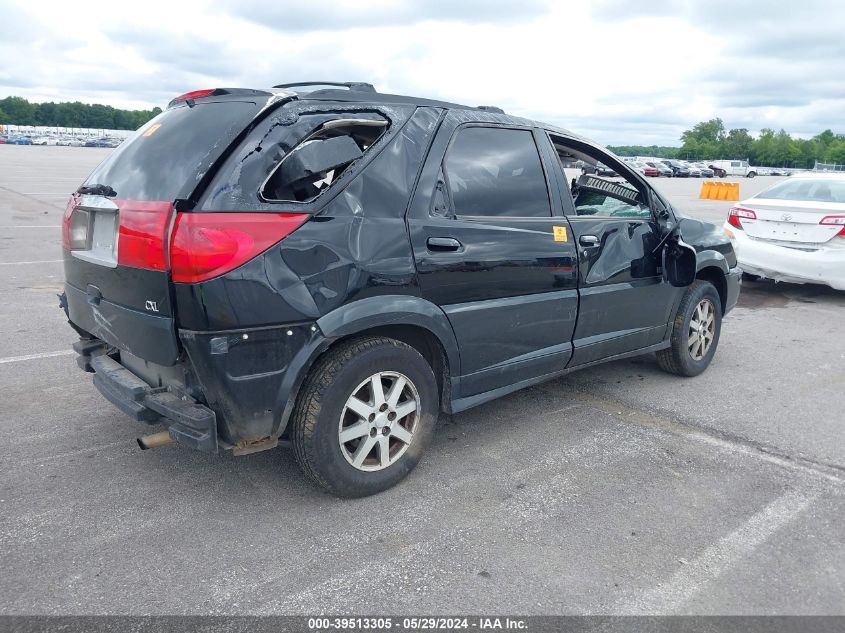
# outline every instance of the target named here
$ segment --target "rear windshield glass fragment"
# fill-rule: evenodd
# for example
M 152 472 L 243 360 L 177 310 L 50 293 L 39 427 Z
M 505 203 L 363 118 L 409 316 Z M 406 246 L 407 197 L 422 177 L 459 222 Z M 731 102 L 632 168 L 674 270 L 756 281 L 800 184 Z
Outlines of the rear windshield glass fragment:
M 288 153 L 276 166 L 262 186 L 261 195 L 264 200 L 272 202 L 307 202 L 312 200 L 330 187 L 351 164 L 363 156 L 384 132 L 388 124 L 386 120 L 350 119 L 327 121 Z

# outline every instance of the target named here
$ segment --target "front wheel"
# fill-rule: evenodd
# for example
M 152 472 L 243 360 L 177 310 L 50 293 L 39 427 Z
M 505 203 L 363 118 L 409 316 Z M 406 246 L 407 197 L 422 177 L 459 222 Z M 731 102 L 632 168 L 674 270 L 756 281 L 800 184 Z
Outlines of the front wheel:
M 327 352 L 313 367 L 299 395 L 292 419 L 291 438 L 297 461 L 307 476 L 333 494 L 346 497 L 362 497 L 380 492 L 398 483 L 415 467 L 432 437 L 439 409 L 438 388 L 432 369 L 419 352 L 402 342 L 384 337 L 365 337 L 345 342 Z
M 707 369 L 716 351 L 719 341 L 722 316 L 721 301 L 715 287 L 709 282 L 702 280 L 696 280 L 687 289 L 680 303 L 674 322 L 669 348 L 657 352 L 658 364 L 663 370 L 674 374 L 688 377 L 697 376 Z
M 753 178 L 757 176 L 756 172 L 752 171 L 747 174 L 748 179 L 749 178 Z

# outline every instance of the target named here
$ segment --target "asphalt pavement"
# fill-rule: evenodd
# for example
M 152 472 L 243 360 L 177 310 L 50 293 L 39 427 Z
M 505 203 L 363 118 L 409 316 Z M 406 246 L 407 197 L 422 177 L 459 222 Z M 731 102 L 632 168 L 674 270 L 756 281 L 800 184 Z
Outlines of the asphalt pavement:
M 568 614 L 845 614 L 845 336 L 841 335 L 845 294 L 821 287 L 766 283 L 744 283 L 739 306 L 726 318 L 715 361 L 704 375 L 689 380 L 662 374 L 652 356 L 611 363 L 530 388 L 453 417 L 442 416 L 435 441 L 418 469 L 398 487 L 366 500 L 340 500 L 324 494 L 301 477 L 290 451 L 284 448 L 244 457 L 206 455 L 173 446 L 141 453 L 133 439 L 149 427 L 129 421 L 99 395 L 68 351 L 74 336 L 57 305 L 62 282 L 60 222 L 67 196 L 110 149 L 0 146 L 0 467 L 0 614 L 444 614 L 469 613 Z M 721 223 L 731 203 L 697 200 L 699 180 L 657 179 L 655 185 L 690 215 Z M 740 181 L 743 198 L 777 179 L 760 177 Z

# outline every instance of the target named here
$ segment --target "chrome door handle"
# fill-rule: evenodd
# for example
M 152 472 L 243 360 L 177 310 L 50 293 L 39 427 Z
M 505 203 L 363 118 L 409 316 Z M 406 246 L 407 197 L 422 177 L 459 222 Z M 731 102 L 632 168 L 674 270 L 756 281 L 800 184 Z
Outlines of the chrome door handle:
M 461 250 L 462 246 L 461 242 L 454 238 L 440 237 L 428 237 L 427 242 L 428 250 L 441 252 L 446 251 L 457 251 Z
M 579 239 L 579 244 L 584 247 L 590 248 L 599 246 L 600 242 L 599 238 L 594 235 L 582 235 Z

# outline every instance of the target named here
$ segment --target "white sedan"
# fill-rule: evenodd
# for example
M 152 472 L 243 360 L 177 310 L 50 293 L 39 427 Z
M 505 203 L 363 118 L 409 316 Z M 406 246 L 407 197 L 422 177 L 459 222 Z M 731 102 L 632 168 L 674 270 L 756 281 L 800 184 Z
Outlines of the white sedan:
M 816 173 L 808 172 L 780 182 L 731 208 L 724 229 L 733 244 L 739 264 L 744 272 L 777 281 L 824 284 L 838 290 L 845 290 L 845 173 Z

